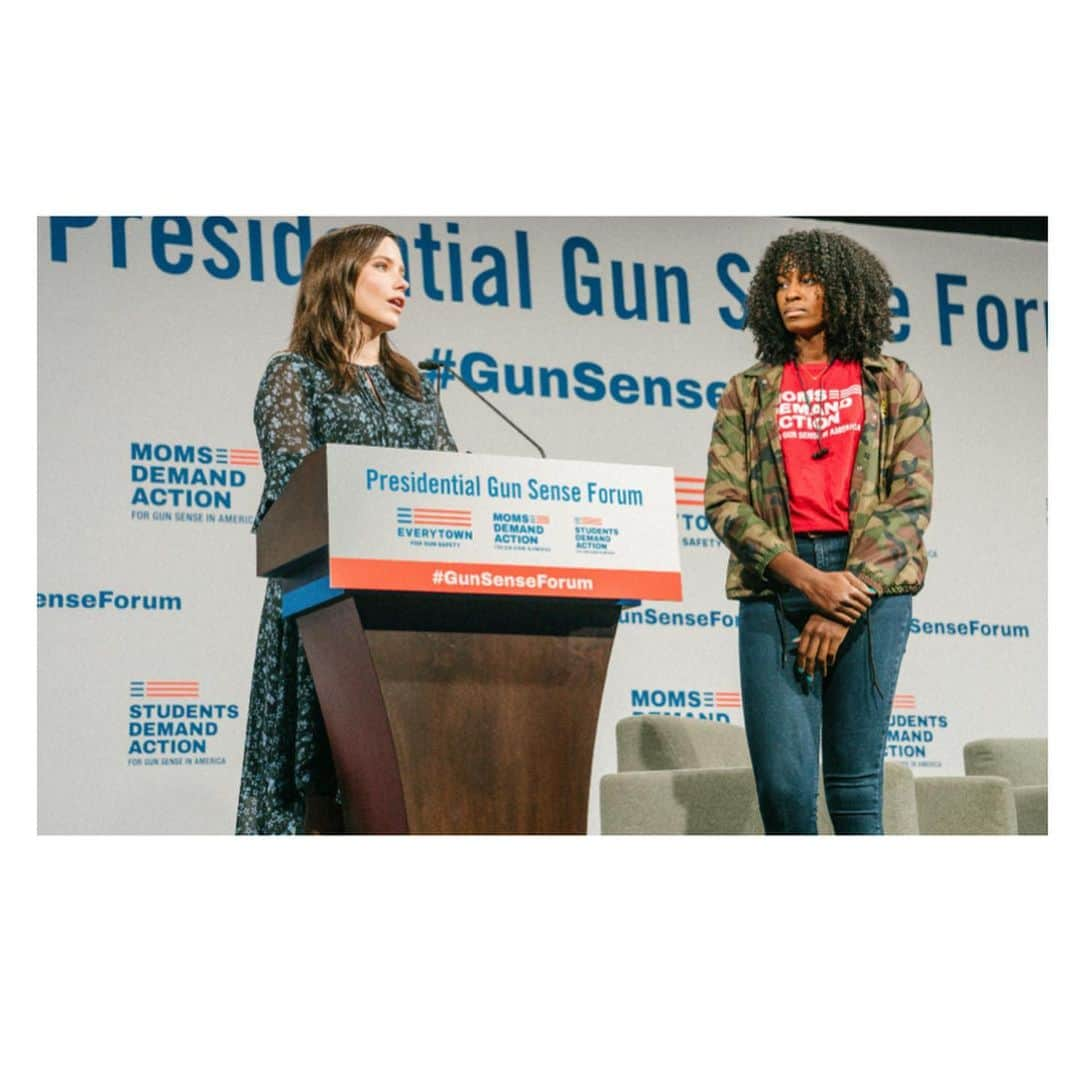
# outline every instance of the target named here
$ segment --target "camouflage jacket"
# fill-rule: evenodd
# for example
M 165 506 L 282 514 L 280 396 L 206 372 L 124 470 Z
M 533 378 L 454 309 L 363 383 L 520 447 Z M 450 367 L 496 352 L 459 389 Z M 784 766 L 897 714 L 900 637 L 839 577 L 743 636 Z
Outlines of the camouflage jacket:
M 919 378 L 900 360 L 885 356 L 863 359 L 864 423 L 855 458 L 851 483 L 848 569 L 883 594 L 916 593 L 922 586 L 928 562 L 923 537 L 930 518 L 932 483 L 932 454 L 930 412 Z M 732 551 L 727 574 L 727 596 L 734 599 L 772 595 L 771 581 L 765 575 L 767 565 L 777 554 L 795 549 L 788 511 L 788 486 L 775 418 L 783 365 L 759 363 L 732 378 L 720 402 L 713 429 L 704 494 L 705 513 L 714 531 Z

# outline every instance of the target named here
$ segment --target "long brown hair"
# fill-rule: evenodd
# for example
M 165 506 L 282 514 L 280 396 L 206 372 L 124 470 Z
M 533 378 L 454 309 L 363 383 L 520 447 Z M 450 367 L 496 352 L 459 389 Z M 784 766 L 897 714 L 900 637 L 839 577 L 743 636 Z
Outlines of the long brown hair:
M 289 349 L 313 360 L 329 373 L 333 388 L 340 392 L 350 389 L 358 378 L 358 368 L 347 361 L 364 342 L 364 327 L 355 306 L 355 291 L 358 275 L 385 238 L 397 240 L 395 233 L 379 225 L 366 224 L 344 227 L 324 235 L 311 248 L 304 263 L 298 294 Z M 394 350 L 385 333 L 380 336 L 379 363 L 396 389 L 418 400 L 422 397 L 419 372 L 407 358 Z

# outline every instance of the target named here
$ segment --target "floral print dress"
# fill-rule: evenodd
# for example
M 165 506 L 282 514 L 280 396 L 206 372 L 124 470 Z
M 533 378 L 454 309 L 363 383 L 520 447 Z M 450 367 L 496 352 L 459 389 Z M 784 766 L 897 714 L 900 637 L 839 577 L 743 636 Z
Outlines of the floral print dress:
M 295 834 L 303 831 L 306 794 L 335 796 L 338 787 L 312 678 L 294 621 L 280 618 L 281 582 L 271 578 L 267 586 L 257 642 L 236 823 L 237 834 Z M 424 379 L 420 402 L 396 390 L 381 367 L 363 368 L 353 388 L 341 393 L 332 390 L 329 375 L 316 363 L 295 353 L 281 353 L 272 357 L 257 391 L 254 416 L 265 474 L 265 486 L 255 519 L 256 529 L 304 456 L 329 443 L 456 451 L 432 384 Z

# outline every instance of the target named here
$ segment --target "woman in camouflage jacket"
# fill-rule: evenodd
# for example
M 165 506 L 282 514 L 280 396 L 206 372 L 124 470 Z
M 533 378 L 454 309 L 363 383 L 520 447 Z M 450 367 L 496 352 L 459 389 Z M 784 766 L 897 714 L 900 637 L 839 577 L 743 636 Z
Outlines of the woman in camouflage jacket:
M 817 230 L 783 236 L 769 245 L 750 285 L 747 322 L 756 340 L 758 363 L 732 378 L 718 407 L 709 454 L 704 507 L 714 531 L 730 549 L 726 594 L 740 601 L 739 645 L 743 706 L 762 815 L 768 832 L 816 833 L 817 769 L 820 749 L 827 803 L 837 833 L 880 833 L 882 771 L 889 712 L 910 625 L 911 595 L 922 587 L 927 563 L 923 534 L 929 522 L 932 486 L 930 412 L 920 381 L 904 362 L 881 354 L 881 344 L 892 336 L 888 308 L 892 282 L 878 258 L 846 236 Z M 782 433 L 793 425 L 792 411 L 810 412 L 812 401 L 838 400 L 845 393 L 861 399 L 861 425 L 804 419 L 806 434 Z M 824 483 L 825 518 L 803 513 Z M 801 523 L 812 529 L 792 527 L 792 484 Z M 855 385 L 835 389 L 844 369 Z

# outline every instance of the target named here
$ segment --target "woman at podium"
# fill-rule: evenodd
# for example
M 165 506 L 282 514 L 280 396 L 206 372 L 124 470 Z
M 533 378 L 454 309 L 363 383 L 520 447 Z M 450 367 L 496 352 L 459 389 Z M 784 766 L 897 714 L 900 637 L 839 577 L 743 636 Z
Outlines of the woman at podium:
M 904 362 L 882 354 L 882 343 L 892 337 L 888 307 L 892 285 L 887 271 L 874 255 L 845 236 L 815 229 L 783 236 L 767 247 L 747 292 L 747 323 L 756 341 L 757 363 L 731 380 L 718 406 L 708 458 L 704 508 L 713 528 L 730 550 L 726 595 L 740 601 L 739 662 L 744 717 L 762 818 L 768 833 L 816 833 L 819 750 L 828 808 L 837 834 L 881 834 L 883 762 L 891 706 L 910 625 L 912 596 L 923 584 L 928 559 L 922 536 L 929 522 L 932 485 L 930 413 L 921 382 Z
M 273 355 L 257 389 L 254 417 L 265 474 L 265 486 L 255 519 L 256 528 L 304 456 L 329 443 L 452 451 L 456 449 L 432 385 L 421 378 L 415 366 L 393 348 L 386 334 L 396 329 L 405 309 L 407 285 L 400 250 L 393 232 L 374 224 L 337 229 L 318 240 L 307 255 L 301 278 L 288 351 Z M 257 641 L 236 824 L 239 834 L 285 834 L 341 831 L 336 777 L 312 679 L 294 622 L 280 618 L 281 586 L 273 579 L 268 583 Z

